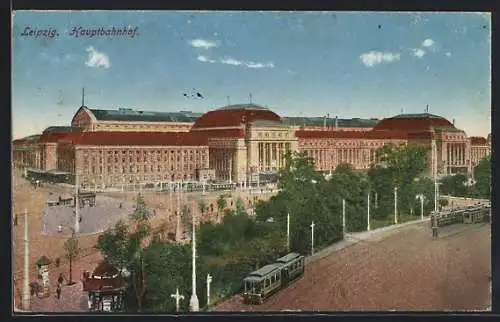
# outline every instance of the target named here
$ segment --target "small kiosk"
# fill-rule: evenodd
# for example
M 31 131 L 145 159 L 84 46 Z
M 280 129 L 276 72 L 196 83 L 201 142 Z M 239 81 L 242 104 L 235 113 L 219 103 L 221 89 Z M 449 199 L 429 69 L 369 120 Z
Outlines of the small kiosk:
M 51 264 L 51 260 L 47 257 L 44 255 L 38 259 L 36 263 L 38 274 L 39 282 L 41 286 L 42 290 L 42 292 L 38 295 L 41 297 L 48 297 L 50 294 L 50 284 L 49 265 Z
M 120 312 L 124 310 L 125 287 L 125 283 L 123 278 L 117 268 L 104 260 L 97 266 L 92 274 L 84 273 L 83 284 L 83 290 L 88 293 L 88 307 L 90 312 Z

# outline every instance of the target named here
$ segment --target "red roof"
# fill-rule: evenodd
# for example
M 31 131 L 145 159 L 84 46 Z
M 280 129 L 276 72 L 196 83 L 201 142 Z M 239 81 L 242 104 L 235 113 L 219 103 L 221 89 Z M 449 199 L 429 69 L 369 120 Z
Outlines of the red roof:
M 200 138 L 204 138 L 208 141 L 209 138 L 241 138 L 245 136 L 245 129 L 243 128 L 221 129 L 212 129 L 206 128 L 208 129 L 193 130 L 189 133 L 191 133 L 194 135 L 198 135 Z
M 187 146 L 201 146 L 207 144 L 207 138 L 195 133 L 185 132 L 106 132 L 79 132 L 66 133 L 66 135 L 59 140 L 62 141 L 68 141 L 76 145 L 146 145 Z
M 230 106 L 207 112 L 195 121 L 193 128 L 215 127 L 232 126 L 236 126 L 257 120 L 278 121 L 282 121 L 279 115 L 266 108 L 251 104 L 247 104 L 245 105 L 234 105 Z
M 433 131 L 420 131 L 418 132 L 411 132 L 407 133 L 407 136 L 409 140 L 416 139 L 421 139 L 430 140 L 435 138 L 435 132 Z
M 74 132 L 49 132 L 45 133 L 42 133 L 42 134 L 39 139 L 39 142 L 42 143 L 54 143 L 58 141 L 62 138 L 69 134 L 71 134 Z
M 487 145 L 487 139 L 483 137 L 479 137 L 473 136 L 474 137 L 470 137 L 470 141 L 472 145 Z
M 398 139 L 402 140 L 406 139 L 406 133 L 402 131 L 344 131 L 340 130 L 330 131 L 320 130 L 316 131 L 308 130 L 297 130 L 295 133 L 296 137 L 301 138 L 327 138 L 350 139 Z
M 453 124 L 444 118 L 439 116 L 427 113 L 420 114 L 405 114 L 399 115 L 389 118 L 383 120 L 375 126 L 373 130 L 399 130 L 407 132 L 417 132 L 426 131 L 435 127 L 450 127 L 454 128 Z

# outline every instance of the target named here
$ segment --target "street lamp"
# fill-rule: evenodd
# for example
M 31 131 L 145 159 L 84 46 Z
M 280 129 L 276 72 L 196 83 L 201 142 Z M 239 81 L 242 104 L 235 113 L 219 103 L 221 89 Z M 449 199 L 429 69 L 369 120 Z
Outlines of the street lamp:
M 313 220 L 311 226 L 310 224 L 311 230 L 311 255 L 315 254 L 314 253 L 314 229 L 315 225 Z
M 346 221 L 345 204 L 345 199 L 342 199 L 342 221 L 343 235 L 343 239 L 345 239 L 346 229 Z
M 175 299 L 176 303 L 176 312 L 179 312 L 180 308 L 180 300 L 183 300 L 184 298 L 184 296 L 180 294 L 179 295 L 179 290 L 177 287 L 175 294 L 171 294 L 171 297 Z
M 195 213 L 193 210 L 192 221 L 192 294 L 190 300 L 190 311 L 195 312 L 199 311 L 199 303 L 198 298 L 196 292 L 196 234 L 195 217 Z
M 398 188 L 396 185 L 394 188 L 394 224 L 398 224 L 397 209 L 397 196 Z
M 417 196 L 416 194 L 416 199 L 419 199 L 421 203 L 421 219 L 423 222 L 424 218 L 424 202 L 425 196 L 422 194 L 418 194 Z
M 206 282 L 207 284 L 207 307 L 209 307 L 210 303 L 210 285 L 212 281 L 212 276 L 209 274 L 207 274 Z
M 370 192 L 368 192 L 367 201 L 367 231 L 370 231 Z

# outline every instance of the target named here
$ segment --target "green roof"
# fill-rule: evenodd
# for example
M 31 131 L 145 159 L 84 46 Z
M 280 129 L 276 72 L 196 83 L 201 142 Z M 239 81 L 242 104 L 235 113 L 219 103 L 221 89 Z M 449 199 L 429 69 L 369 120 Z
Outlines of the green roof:
M 278 269 L 282 266 L 282 264 L 274 263 L 275 264 L 270 264 L 263 267 L 255 271 L 250 273 L 249 276 L 254 276 L 261 277 L 265 276 L 274 271 Z
M 300 254 L 296 253 L 290 253 L 286 255 L 278 259 L 277 258 L 277 262 L 283 263 L 287 263 L 301 256 Z
M 377 125 L 381 121 L 378 119 L 363 119 L 359 118 L 345 119 L 340 119 L 335 120 L 335 118 L 326 118 L 326 125 L 330 127 L 335 126 L 336 121 L 339 127 L 364 127 L 371 128 Z M 312 125 L 323 126 L 325 122 L 325 117 L 282 117 L 282 120 L 287 123 L 293 125 Z
M 115 110 L 89 109 L 98 120 L 103 121 L 125 121 L 148 122 L 194 122 L 200 115 L 188 111 L 178 112 L 160 112 L 144 111 L 122 108 Z
M 82 128 L 73 126 L 50 126 L 43 131 L 43 133 L 50 133 L 69 132 L 81 132 L 82 130 Z

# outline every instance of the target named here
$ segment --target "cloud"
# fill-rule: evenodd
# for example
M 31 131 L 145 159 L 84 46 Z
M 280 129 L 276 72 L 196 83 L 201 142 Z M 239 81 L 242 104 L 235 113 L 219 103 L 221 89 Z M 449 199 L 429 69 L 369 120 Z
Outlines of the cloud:
M 426 39 L 422 42 L 422 46 L 425 47 L 430 47 L 434 45 L 435 43 L 435 41 L 429 38 L 427 39 Z
M 201 55 L 200 54 L 197 58 L 198 61 L 203 62 L 211 63 L 215 63 L 215 60 L 213 60 L 205 56 Z
M 110 67 L 109 57 L 105 54 L 96 50 L 92 45 L 85 50 L 88 52 L 88 58 L 86 62 L 84 63 L 89 67 L 97 67 L 95 68 L 101 67 L 106 68 L 106 69 Z
M 363 64 L 368 67 L 371 67 L 377 64 L 384 62 L 388 63 L 401 60 L 400 59 L 400 54 L 398 53 L 387 52 L 369 51 L 371 52 L 364 53 L 360 55 L 360 59 Z
M 217 47 L 217 45 L 215 42 L 207 40 L 199 39 L 195 39 L 190 41 L 191 46 L 195 48 L 199 48 L 208 49 L 215 47 Z
M 426 53 L 423 49 L 419 48 L 417 49 L 412 49 L 412 55 L 415 57 L 422 58 Z
M 448 57 L 451 57 L 452 56 L 451 52 L 447 52 L 444 54 Z
M 269 62 L 265 63 L 248 61 L 248 62 L 237 60 L 233 58 L 225 58 L 220 60 L 220 63 L 223 64 L 235 66 L 243 66 L 249 68 L 255 69 L 266 68 L 274 68 L 275 66 L 273 62 Z
M 219 61 L 223 64 L 231 65 L 235 66 L 239 66 L 243 64 L 243 62 L 236 60 L 232 58 L 224 58 L 226 59 L 222 59 Z
M 287 74 L 294 76 L 292 75 L 296 75 L 296 72 L 292 70 L 288 69 L 287 72 Z
M 275 67 L 274 63 L 270 62 L 266 63 L 261 63 L 249 62 L 245 64 L 248 68 L 273 68 Z

